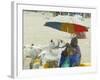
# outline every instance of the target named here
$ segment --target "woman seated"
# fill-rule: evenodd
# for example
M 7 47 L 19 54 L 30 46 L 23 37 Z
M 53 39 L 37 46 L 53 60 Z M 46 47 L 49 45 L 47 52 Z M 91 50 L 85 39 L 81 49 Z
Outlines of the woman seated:
M 69 43 L 68 44 L 67 42 L 66 47 L 64 51 L 62 51 L 60 60 L 60 64 L 59 67 L 70 67 L 70 56 L 72 55 L 73 51 Z
M 81 56 L 81 54 L 80 47 L 79 47 L 77 38 L 76 37 L 72 39 L 70 44 L 73 49 L 73 53 L 70 57 L 70 67 L 76 66 L 80 66 Z
M 76 37 L 72 39 L 70 44 L 68 43 L 65 45 L 66 47 L 64 51 L 62 51 L 61 58 L 60 59 L 60 63 L 59 67 L 69 67 L 80 66 L 81 56 L 81 54 L 80 49 L 78 45 L 78 41 Z

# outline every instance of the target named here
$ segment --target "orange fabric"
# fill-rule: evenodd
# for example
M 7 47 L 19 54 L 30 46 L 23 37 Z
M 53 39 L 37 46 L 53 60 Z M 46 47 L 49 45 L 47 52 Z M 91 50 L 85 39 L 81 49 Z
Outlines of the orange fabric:
M 61 31 L 62 31 L 70 33 L 75 33 L 74 26 L 73 24 L 69 23 L 63 23 L 61 26 Z

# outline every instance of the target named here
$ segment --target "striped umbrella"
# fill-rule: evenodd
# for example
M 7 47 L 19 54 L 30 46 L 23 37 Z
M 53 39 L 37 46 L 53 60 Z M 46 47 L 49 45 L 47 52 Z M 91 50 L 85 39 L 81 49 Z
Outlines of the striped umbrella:
M 91 19 L 89 18 L 85 18 L 79 15 L 70 16 L 66 15 L 59 15 L 55 17 L 52 17 L 46 21 L 49 22 L 55 22 L 68 23 L 77 24 L 82 26 L 91 27 Z
M 73 23 L 67 23 L 63 22 L 65 23 L 61 22 L 46 22 L 45 25 L 46 26 L 56 29 L 62 31 L 70 33 L 73 33 L 84 32 L 88 31 L 88 28 L 82 25 L 77 24 Z

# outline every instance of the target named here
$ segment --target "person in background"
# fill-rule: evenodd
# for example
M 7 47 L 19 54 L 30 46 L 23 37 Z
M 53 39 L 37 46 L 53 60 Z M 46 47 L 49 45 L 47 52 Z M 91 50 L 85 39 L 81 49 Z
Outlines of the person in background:
M 62 48 L 65 44 L 66 43 L 62 40 L 61 39 L 58 43 L 60 49 L 60 46 Z
M 52 50 L 53 49 L 55 48 L 55 42 L 52 40 L 51 39 L 49 46 Z

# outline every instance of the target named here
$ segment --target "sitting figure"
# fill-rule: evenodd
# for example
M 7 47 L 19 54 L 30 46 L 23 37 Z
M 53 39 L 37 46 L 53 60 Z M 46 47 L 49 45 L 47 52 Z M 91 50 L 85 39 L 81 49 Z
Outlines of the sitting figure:
M 73 51 L 73 50 L 68 42 L 66 45 L 66 47 L 64 51 L 62 51 L 60 61 L 59 67 L 70 67 L 70 55 L 72 55 Z
M 70 45 L 69 43 L 65 44 L 65 48 L 66 47 L 64 51 L 62 51 L 61 58 L 60 59 L 60 63 L 59 67 L 69 67 L 80 66 L 81 57 L 81 53 L 80 48 L 78 45 L 78 41 L 76 37 L 72 38 Z
M 70 67 L 76 66 L 80 66 L 81 56 L 80 47 L 78 45 L 78 41 L 76 37 L 72 39 L 70 44 L 73 49 L 73 53 L 70 57 Z

